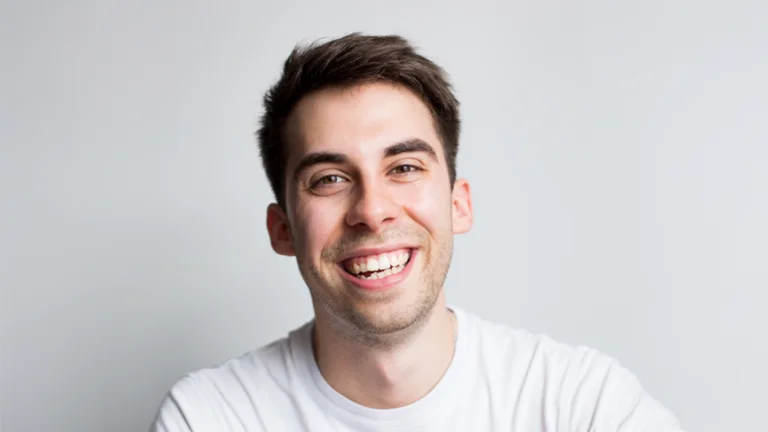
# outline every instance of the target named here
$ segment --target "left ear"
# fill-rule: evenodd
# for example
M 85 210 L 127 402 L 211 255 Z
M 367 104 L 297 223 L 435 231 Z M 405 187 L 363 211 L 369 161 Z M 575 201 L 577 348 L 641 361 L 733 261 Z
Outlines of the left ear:
M 452 211 L 453 233 L 458 234 L 466 233 L 472 228 L 473 222 L 473 213 L 470 189 L 469 182 L 465 179 L 457 179 L 454 184 L 452 194 Z

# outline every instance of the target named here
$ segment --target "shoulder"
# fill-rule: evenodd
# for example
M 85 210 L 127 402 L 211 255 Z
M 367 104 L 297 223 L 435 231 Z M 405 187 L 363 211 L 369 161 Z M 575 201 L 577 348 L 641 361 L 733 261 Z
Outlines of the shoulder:
M 618 430 L 620 426 L 629 431 L 642 430 L 679 431 L 676 418 L 656 400 L 647 393 L 636 376 L 612 356 L 587 346 L 566 344 L 545 334 L 540 334 L 491 322 L 468 313 L 468 320 L 474 328 L 477 341 L 474 348 L 485 370 L 494 377 L 519 388 L 520 394 L 536 400 L 520 401 L 538 406 L 556 416 L 561 423 L 571 424 L 571 430 Z
M 166 394 L 159 408 L 151 430 L 155 432 L 177 432 L 219 430 L 227 424 L 231 427 L 233 423 L 242 423 L 242 430 L 255 430 L 253 425 L 259 423 L 259 412 L 268 402 L 269 397 L 289 388 L 291 363 L 290 346 L 290 339 L 286 337 L 222 363 L 188 373 L 177 381 Z
M 586 362 L 594 361 L 596 366 L 609 360 L 609 358 L 587 347 L 569 345 L 556 340 L 545 334 L 532 332 L 525 329 L 517 328 L 491 321 L 469 312 L 461 311 L 461 316 L 465 320 L 468 338 L 472 350 L 488 360 L 497 363 L 499 367 L 506 368 L 513 364 L 517 367 L 527 365 L 532 368 L 544 367 L 551 372 L 572 369 L 574 365 Z
M 545 371 L 551 377 L 557 377 L 561 380 L 590 381 L 601 381 L 601 377 L 613 372 L 628 379 L 632 375 L 618 363 L 616 359 L 593 348 L 583 345 L 573 345 L 561 342 L 547 335 L 492 322 L 471 313 L 463 312 L 473 339 L 472 343 L 474 351 L 506 368 L 513 364 L 518 367 L 525 366 L 531 371 Z
M 171 390 L 185 393 L 198 392 L 206 396 L 229 397 L 244 391 L 254 390 L 267 385 L 284 385 L 291 360 L 290 344 L 288 338 L 283 338 L 269 344 L 246 353 L 238 357 L 230 359 L 220 364 L 205 368 L 189 373 L 176 384 Z

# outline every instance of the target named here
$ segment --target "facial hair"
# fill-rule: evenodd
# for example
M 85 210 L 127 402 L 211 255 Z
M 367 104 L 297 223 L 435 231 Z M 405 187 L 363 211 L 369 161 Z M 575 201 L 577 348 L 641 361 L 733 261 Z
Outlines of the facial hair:
M 393 229 L 382 234 L 362 233 L 351 233 L 321 252 L 321 261 L 325 266 L 316 265 L 307 257 L 297 253 L 297 262 L 315 304 L 324 310 L 332 319 L 336 332 L 349 337 L 360 343 L 372 346 L 392 345 L 397 339 L 403 338 L 417 330 L 426 322 L 438 299 L 448 272 L 452 255 L 453 241 L 452 233 L 446 233 L 435 242 L 430 242 L 430 237 L 424 229 Z M 366 303 L 386 302 L 389 298 L 386 292 L 373 294 L 369 297 L 354 288 L 350 290 L 349 283 L 336 273 L 338 260 L 348 251 L 372 245 L 399 243 L 419 245 L 418 257 L 412 258 L 421 260 L 419 279 L 413 288 L 418 290 L 414 299 L 384 319 L 373 315 L 358 305 Z M 303 249 L 298 247 L 297 252 Z

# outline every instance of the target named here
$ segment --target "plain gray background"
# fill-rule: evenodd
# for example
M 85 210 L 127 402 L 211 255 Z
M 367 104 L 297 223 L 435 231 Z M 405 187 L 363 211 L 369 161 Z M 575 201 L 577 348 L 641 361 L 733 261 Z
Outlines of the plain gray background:
M 589 345 L 613 356 L 638 375 L 649 392 L 675 412 L 690 432 L 763 430 L 768 386 L 765 309 L 768 280 L 768 7 L 764 1 L 593 1 L 433 2 L 81 1 L 3 1 L 0 10 L 0 144 L 0 338 L 1 431 L 146 431 L 164 392 L 186 372 L 226 360 L 282 336 L 311 317 L 310 299 L 293 261 L 271 252 L 265 228 L 265 208 L 272 198 L 259 161 L 254 135 L 262 96 L 295 43 L 352 32 L 401 33 L 450 72 L 461 102 L 464 124 L 458 169 L 472 183 L 477 221 L 473 232 L 459 237 L 447 286 L 449 302 L 495 321 L 546 333 L 566 343 Z

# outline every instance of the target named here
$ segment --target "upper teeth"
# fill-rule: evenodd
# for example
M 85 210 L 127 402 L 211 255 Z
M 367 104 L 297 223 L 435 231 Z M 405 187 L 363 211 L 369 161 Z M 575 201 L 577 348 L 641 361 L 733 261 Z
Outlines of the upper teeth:
M 366 272 L 384 271 L 388 269 L 393 269 L 399 266 L 403 266 L 407 262 L 410 257 L 410 252 L 406 250 L 402 250 L 373 256 L 359 257 L 354 258 L 345 263 L 347 270 L 354 274 L 358 274 Z

